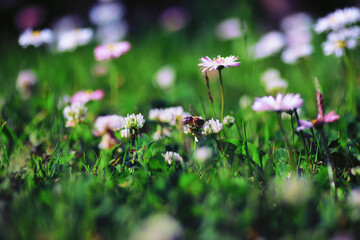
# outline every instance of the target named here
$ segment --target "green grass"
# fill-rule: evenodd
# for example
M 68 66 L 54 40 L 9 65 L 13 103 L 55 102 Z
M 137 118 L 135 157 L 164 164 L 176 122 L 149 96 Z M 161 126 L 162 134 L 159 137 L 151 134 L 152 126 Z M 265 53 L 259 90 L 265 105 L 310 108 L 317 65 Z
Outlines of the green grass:
M 166 213 L 174 217 L 184 230 L 184 239 L 255 239 L 260 236 L 269 239 L 329 239 L 338 234 L 347 233 L 359 238 L 359 205 L 355 208 L 348 204 L 348 197 L 352 189 L 359 186 L 359 177 L 351 174 L 350 169 L 360 164 L 359 136 L 360 132 L 359 117 L 345 112 L 345 68 L 343 60 L 324 56 L 320 47 L 322 37 L 314 36 L 315 53 L 304 61 L 310 73 L 304 70 L 304 64 L 285 65 L 277 55 L 268 59 L 255 61 L 249 57 L 249 50 L 259 36 L 253 28 L 249 29 L 247 40 L 243 38 L 227 42 L 220 42 L 214 38 L 211 24 L 201 28 L 198 34 L 184 30 L 171 35 L 154 29 L 139 37 L 130 38 L 132 51 L 108 63 L 114 74 L 97 77 L 91 73 L 95 62 L 93 55 L 94 44 L 79 48 L 75 52 L 56 54 L 41 48 L 21 48 L 14 42 L 6 42 L 0 63 L 0 141 L 0 239 L 127 239 L 140 228 L 146 219 L 156 213 Z M 152 135 L 158 125 L 147 119 L 149 109 L 156 107 L 182 106 L 187 112 L 189 104 L 194 105 L 200 115 L 207 119 L 213 117 L 211 105 L 207 97 L 205 82 L 198 69 L 198 60 L 201 56 L 238 55 L 241 63 L 239 68 L 226 69 L 222 72 L 225 92 L 225 115 L 232 113 L 236 118 L 236 124 L 221 136 L 226 153 L 221 153 L 217 136 L 201 140 L 196 146 L 210 146 L 213 150 L 213 157 L 203 165 L 195 160 L 193 150 L 193 138 L 174 128 L 171 137 L 160 141 L 152 141 Z M 278 126 L 275 112 L 257 113 L 248 108 L 240 109 L 239 98 L 245 94 L 252 98 L 266 95 L 265 89 L 260 80 L 260 74 L 270 67 L 278 68 L 289 84 L 287 92 L 300 93 L 304 101 L 302 119 L 315 119 L 317 112 L 313 77 L 318 76 L 324 95 L 324 105 L 328 110 L 334 110 L 342 116 L 338 121 L 324 127 L 329 144 L 337 189 L 337 200 L 330 188 L 325 158 L 325 147 L 316 131 L 313 139 L 310 131 L 305 131 L 311 143 L 310 157 L 314 169 L 309 166 L 300 136 L 292 132 L 291 119 L 282 120 L 295 157 L 297 170 L 291 172 L 286 147 Z M 134 156 L 127 152 L 124 168 L 122 164 L 127 145 L 124 138 L 119 146 L 111 150 L 98 150 L 100 139 L 92 135 L 96 116 L 116 113 L 125 116 L 134 112 L 143 114 L 146 120 L 139 143 L 139 149 Z M 71 95 L 78 90 L 104 88 L 105 96 L 101 101 L 88 103 L 88 116 L 86 122 L 73 129 L 65 128 L 62 110 L 56 107 L 60 96 Z M 14 87 L 17 75 L 21 69 L 31 69 L 37 74 L 39 82 L 32 97 L 24 101 Z M 165 64 L 170 64 L 176 68 L 176 84 L 168 91 L 163 91 L 154 84 L 154 73 Z M 220 115 L 220 85 L 218 79 L 210 79 L 216 114 Z M 183 164 L 167 164 L 161 154 L 168 150 L 176 151 L 185 159 Z M 120 86 L 112 96 L 108 77 L 115 77 Z M 357 67 L 360 61 L 359 49 L 351 52 Z M 359 73 L 359 66 L 354 72 Z

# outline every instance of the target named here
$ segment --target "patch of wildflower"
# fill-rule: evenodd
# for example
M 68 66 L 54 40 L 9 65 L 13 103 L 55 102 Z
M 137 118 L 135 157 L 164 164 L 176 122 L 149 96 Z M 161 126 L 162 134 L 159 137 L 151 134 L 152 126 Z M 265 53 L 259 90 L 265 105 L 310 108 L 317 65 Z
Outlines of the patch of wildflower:
M 227 127 L 231 127 L 235 122 L 235 118 L 232 116 L 225 116 L 223 120 L 223 124 Z
M 23 47 L 25 47 L 24 48 L 29 46 L 30 45 L 34 45 L 32 46 L 38 47 L 44 44 L 48 44 L 54 41 L 54 36 L 53 32 L 49 29 L 37 30 L 33 31 L 32 29 L 27 29 L 20 35 L 18 43 Z
M 183 159 L 178 153 L 170 151 L 168 151 L 164 154 L 161 155 L 165 158 L 166 163 L 167 161 L 169 165 L 173 163 L 171 162 L 182 162 L 183 160 Z
M 204 135 L 216 134 L 223 130 L 223 125 L 218 119 L 214 120 L 213 118 L 205 122 L 205 124 L 203 125 L 202 132 L 200 132 Z
M 63 113 L 66 120 L 65 126 L 68 127 L 75 127 L 78 123 L 82 123 L 86 117 L 87 109 L 83 104 L 79 103 L 74 103 L 64 108 Z
M 216 70 L 220 70 L 224 68 L 228 68 L 231 66 L 239 67 L 240 62 L 237 62 L 238 59 L 239 58 L 231 55 L 225 58 L 218 55 L 217 58 L 210 59 L 208 56 L 200 58 L 200 63 L 197 65 L 201 67 L 200 69 L 203 74 L 205 74 L 206 71 Z
M 303 100 L 300 96 L 300 94 L 293 94 L 289 93 L 285 95 L 285 96 L 280 93 L 278 94 L 277 94 L 275 98 L 272 96 L 265 96 L 261 98 L 255 98 L 255 100 L 252 106 L 253 110 L 258 112 L 265 111 L 273 111 L 277 112 L 284 111 L 291 111 L 297 108 L 300 108 L 303 104 Z
M 96 60 L 100 61 L 112 59 L 117 58 L 124 54 L 130 50 L 131 46 L 129 42 L 124 41 L 122 42 L 118 42 L 100 45 L 95 48 L 94 52 Z

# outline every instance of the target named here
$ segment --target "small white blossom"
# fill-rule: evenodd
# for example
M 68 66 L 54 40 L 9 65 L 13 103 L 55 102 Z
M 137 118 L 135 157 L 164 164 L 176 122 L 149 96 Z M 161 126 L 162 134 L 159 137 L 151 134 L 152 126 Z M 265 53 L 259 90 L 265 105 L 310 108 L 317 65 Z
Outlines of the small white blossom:
M 272 31 L 263 36 L 260 40 L 254 47 L 254 59 L 258 59 L 267 57 L 272 55 L 280 51 L 285 45 L 285 40 L 284 36 L 281 32 L 273 31 Z
M 162 155 L 168 163 L 170 165 L 173 161 L 176 162 L 182 162 L 183 160 L 183 159 L 178 153 L 170 151 L 168 151 L 164 154 L 162 154 Z
M 186 113 L 184 112 L 182 107 L 180 106 L 176 107 L 172 107 L 163 109 L 151 109 L 149 112 L 149 119 L 152 121 L 157 121 L 161 123 L 167 123 L 171 125 L 175 125 L 176 123 L 177 122 L 181 120 Z
M 131 129 L 138 129 L 142 128 L 145 122 L 143 115 L 140 113 L 136 115 L 135 114 L 131 114 L 130 116 L 129 113 L 125 119 L 126 127 L 126 128 Z
M 51 30 L 47 29 L 41 30 L 42 31 L 38 30 L 34 31 L 30 29 L 27 29 L 20 35 L 19 40 L 19 44 L 24 48 L 29 46 L 30 45 L 37 47 L 46 43 L 50 43 L 53 42 L 54 38 L 53 33 Z
M 204 126 L 203 124 L 202 133 L 203 135 L 207 135 L 214 134 L 218 133 L 223 130 L 223 124 L 217 119 L 218 120 L 214 120 L 213 118 L 205 122 Z
M 228 127 L 231 127 L 235 122 L 235 118 L 232 116 L 225 116 L 223 120 L 223 124 Z
M 241 97 L 240 96 L 239 103 L 240 107 L 243 109 L 249 108 L 252 104 L 252 100 L 249 96 L 245 95 Z
M 64 108 L 63 112 L 65 119 L 66 117 L 66 122 L 65 126 L 68 127 L 75 127 L 76 125 L 84 120 L 86 116 L 87 109 L 83 104 L 79 103 L 74 103 Z

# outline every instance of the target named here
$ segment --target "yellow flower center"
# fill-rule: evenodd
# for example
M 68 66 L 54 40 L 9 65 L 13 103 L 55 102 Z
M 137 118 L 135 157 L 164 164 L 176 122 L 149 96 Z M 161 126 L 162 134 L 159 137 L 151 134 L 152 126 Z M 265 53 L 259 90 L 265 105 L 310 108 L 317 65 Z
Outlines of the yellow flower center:
M 39 37 L 41 33 L 41 32 L 37 30 L 32 32 L 33 37 L 38 38 L 39 38 Z
M 345 48 L 346 46 L 346 42 L 343 40 L 338 41 L 336 42 L 336 46 L 339 48 Z
M 219 58 L 215 60 L 217 61 L 216 62 L 220 64 L 223 64 L 225 62 L 223 58 Z
M 110 52 L 114 51 L 114 45 L 112 44 L 108 44 L 109 51 L 112 51 Z

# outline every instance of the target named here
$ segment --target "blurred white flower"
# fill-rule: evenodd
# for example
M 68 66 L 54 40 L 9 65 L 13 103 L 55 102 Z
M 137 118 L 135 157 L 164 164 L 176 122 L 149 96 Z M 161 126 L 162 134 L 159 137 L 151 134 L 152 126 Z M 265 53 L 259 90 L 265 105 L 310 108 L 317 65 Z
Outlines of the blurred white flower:
M 99 42 L 103 44 L 115 42 L 120 41 L 125 37 L 128 31 L 128 25 L 125 21 L 121 20 L 123 21 L 117 21 L 109 23 L 105 25 L 98 26 L 96 33 L 96 37 Z
M 123 5 L 119 2 L 109 2 L 107 3 L 100 3 L 96 5 L 90 10 L 89 15 L 91 22 L 96 25 L 104 25 L 114 21 L 116 21 L 122 18 L 125 13 L 125 9 Z
M 215 31 L 218 38 L 222 40 L 229 40 L 240 37 L 243 35 L 246 30 L 245 23 L 241 22 L 238 18 L 230 18 L 228 19 L 223 21 L 216 26 Z
M 27 29 L 20 35 L 19 40 L 19 44 L 24 48 L 29 46 L 30 45 L 34 45 L 32 46 L 38 47 L 46 43 L 48 44 L 49 43 L 53 42 L 54 38 L 53 32 L 49 29 L 38 30 L 34 31 L 30 29 Z
M 102 137 L 101 141 L 98 146 L 100 150 L 101 149 L 110 149 L 118 144 L 119 141 L 116 139 L 112 133 L 106 133 L 102 135 Z
M 122 116 L 114 115 L 108 115 L 106 116 L 101 116 L 96 119 L 95 124 L 95 128 L 94 135 L 99 136 L 100 136 L 108 132 L 114 132 L 119 130 L 125 128 L 125 120 Z
M 286 32 L 292 31 L 295 29 L 299 30 L 302 29 L 310 29 L 312 24 L 312 20 L 310 16 L 308 14 L 304 13 L 296 13 L 294 14 L 293 14 L 284 18 L 281 23 L 281 27 L 285 33 Z
M 258 59 L 267 57 L 277 53 L 285 46 L 285 40 L 284 36 L 281 32 L 273 31 L 264 35 L 260 40 L 254 47 L 254 59 Z
M 341 56 L 345 53 L 345 49 L 352 49 L 356 47 L 358 43 L 359 42 L 357 42 L 360 36 L 360 27 L 356 26 L 353 26 L 353 27 L 342 29 L 338 31 L 329 33 L 327 37 L 327 41 L 322 44 L 323 50 L 325 55 L 329 55 L 333 54 L 337 57 Z
M 275 181 L 270 185 L 271 191 L 268 192 L 274 192 L 275 194 L 275 198 L 279 200 L 287 203 L 293 205 L 297 205 L 302 204 L 306 202 L 311 198 L 312 192 L 312 186 L 311 182 L 305 179 L 302 179 L 290 178 L 280 182 Z
M 184 231 L 179 222 L 170 215 L 161 213 L 161 214 L 152 215 L 143 222 L 136 231 L 133 232 L 130 237 L 130 240 L 181 240 L 183 237 Z
M 153 140 L 157 140 L 162 139 L 165 137 L 170 137 L 170 128 L 166 127 L 164 128 L 158 128 L 156 132 L 153 135 Z
M 355 220 L 359 220 L 360 218 L 360 187 L 356 187 L 358 188 L 352 189 L 347 198 L 347 203 L 350 208 L 350 216 Z
M 157 121 L 161 123 L 167 123 L 171 125 L 175 125 L 178 121 L 179 123 L 185 114 L 186 114 L 181 106 L 177 106 L 179 107 L 173 107 L 162 109 L 151 109 L 149 112 L 149 120 L 153 121 Z
M 223 124 L 217 119 L 218 120 L 214 120 L 213 118 L 205 122 L 204 126 L 203 124 L 202 133 L 203 135 L 207 135 L 214 134 L 218 133 L 223 130 Z
M 168 65 L 165 66 L 161 68 L 157 71 L 155 76 L 156 82 L 161 88 L 166 89 L 173 85 L 175 78 L 175 70 L 172 66 Z
M 235 122 L 235 118 L 232 116 L 225 116 L 223 120 L 223 124 L 228 127 L 231 127 Z
M 37 82 L 37 77 L 33 71 L 29 70 L 23 70 L 21 71 L 20 71 L 17 77 L 16 86 L 16 88 L 24 99 L 29 98 L 31 95 L 34 87 Z
M 182 162 L 183 160 L 183 159 L 178 153 L 170 151 L 168 151 L 164 154 L 161 155 L 165 158 L 166 162 L 168 162 L 169 166 L 173 161 L 176 162 Z
M 280 72 L 276 69 L 271 68 L 269 69 L 268 69 L 263 73 L 261 77 L 262 81 L 265 85 L 266 91 L 269 93 L 281 89 L 286 89 L 288 85 L 288 84 L 285 80 L 280 77 Z
M 131 129 L 138 129 L 142 128 L 145 122 L 143 115 L 140 113 L 136 115 L 134 114 L 129 115 L 129 113 L 125 118 L 125 122 L 126 128 Z
M 244 109 L 249 108 L 252 104 L 253 101 L 252 100 L 249 96 L 245 95 L 244 94 L 241 98 L 240 96 L 239 102 L 240 108 Z
M 66 122 L 65 126 L 68 127 L 74 127 L 79 123 L 83 122 L 83 121 L 86 117 L 87 108 L 82 104 L 80 103 L 74 103 L 64 108 L 63 112 L 65 119 L 66 117 Z
M 84 28 L 82 29 L 75 29 L 61 33 L 58 37 L 57 46 L 57 50 L 61 52 L 64 51 L 69 51 L 74 50 L 79 46 L 85 45 L 89 43 L 91 41 L 93 34 L 93 30 L 89 28 Z
M 212 154 L 212 149 L 208 147 L 203 146 L 205 147 L 200 147 L 196 149 L 195 154 L 195 159 L 198 161 L 203 163 L 207 161 L 211 158 Z
M 339 30 L 349 25 L 356 23 L 360 21 L 360 9 L 356 7 L 348 7 L 350 8 L 339 9 L 334 12 L 333 12 L 322 18 L 318 19 L 314 27 L 314 30 L 318 33 L 319 33 L 331 30 Z
M 284 50 L 281 56 L 282 60 L 286 63 L 291 64 L 295 63 L 299 58 L 307 56 L 313 53 L 313 46 L 309 44 L 303 44 L 293 47 L 289 47 Z
M 57 107 L 59 108 L 57 109 L 62 109 L 69 104 L 70 104 L 71 100 L 71 97 L 69 95 L 65 95 L 63 96 L 59 99 Z

